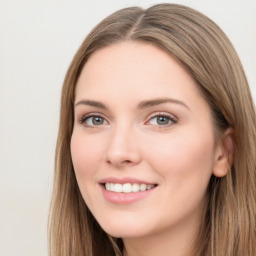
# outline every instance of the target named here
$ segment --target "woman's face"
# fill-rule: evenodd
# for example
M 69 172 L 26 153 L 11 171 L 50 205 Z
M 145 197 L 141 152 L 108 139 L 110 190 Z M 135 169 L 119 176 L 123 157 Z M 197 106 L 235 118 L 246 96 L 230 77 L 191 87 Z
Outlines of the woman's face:
M 190 229 L 198 227 L 202 219 L 202 212 L 206 202 L 206 190 L 218 156 L 209 106 L 200 94 L 197 84 L 178 62 L 165 52 L 152 45 L 139 42 L 124 42 L 100 49 L 93 54 L 85 65 L 77 83 L 76 94 L 74 109 L 75 115 L 74 127 L 71 143 L 71 153 L 76 176 L 81 193 L 88 207 L 103 229 L 108 233 L 117 237 L 143 237 L 161 232 L 171 232 L 181 226 Z

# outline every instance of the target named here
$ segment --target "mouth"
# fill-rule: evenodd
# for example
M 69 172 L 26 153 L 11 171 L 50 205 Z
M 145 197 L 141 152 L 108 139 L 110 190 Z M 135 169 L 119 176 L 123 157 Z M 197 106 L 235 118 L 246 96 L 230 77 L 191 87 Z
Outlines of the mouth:
M 101 188 L 104 198 L 111 203 L 118 205 L 122 205 L 134 203 L 141 200 L 146 197 L 150 197 L 151 194 L 155 194 L 154 192 L 159 185 L 155 183 L 130 177 L 110 177 L 99 180 L 99 184 Z
M 140 183 L 142 184 L 136 183 L 123 183 L 125 184 L 117 183 L 111 183 L 107 182 L 109 183 L 102 183 L 102 186 L 108 191 L 114 192 L 117 193 L 131 193 L 142 192 L 147 190 L 151 190 L 157 186 L 157 184 L 146 184 Z

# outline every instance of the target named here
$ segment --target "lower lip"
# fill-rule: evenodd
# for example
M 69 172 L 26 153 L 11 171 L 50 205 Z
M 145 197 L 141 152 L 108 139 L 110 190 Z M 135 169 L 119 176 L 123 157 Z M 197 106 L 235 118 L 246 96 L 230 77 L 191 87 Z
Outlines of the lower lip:
M 156 187 L 152 188 L 153 189 L 143 191 L 128 193 L 118 193 L 106 190 L 104 186 L 101 185 L 102 191 L 103 191 L 103 195 L 105 198 L 107 200 L 112 203 L 117 204 L 130 204 L 135 202 L 139 200 L 144 198 L 149 195 L 154 191 Z

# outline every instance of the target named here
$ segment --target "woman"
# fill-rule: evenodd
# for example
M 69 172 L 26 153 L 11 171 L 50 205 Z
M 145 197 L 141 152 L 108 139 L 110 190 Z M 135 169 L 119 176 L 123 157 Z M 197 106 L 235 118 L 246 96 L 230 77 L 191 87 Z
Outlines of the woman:
M 251 95 L 243 69 L 235 50 L 225 35 L 216 24 L 200 13 L 187 7 L 174 4 L 160 4 L 145 10 L 138 8 L 129 8 L 118 11 L 105 19 L 88 35 L 76 54 L 67 72 L 62 91 L 60 125 L 56 153 L 55 178 L 49 227 L 50 255 L 123 255 L 127 256 L 146 255 L 210 255 L 214 256 L 256 255 L 256 206 L 255 202 L 256 162 L 255 142 L 256 138 L 256 116 Z

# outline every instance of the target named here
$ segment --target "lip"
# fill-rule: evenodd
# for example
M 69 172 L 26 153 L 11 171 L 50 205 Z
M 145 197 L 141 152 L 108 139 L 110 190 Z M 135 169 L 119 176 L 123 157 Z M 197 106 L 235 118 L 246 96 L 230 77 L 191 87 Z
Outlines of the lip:
M 120 178 L 113 177 L 109 177 L 104 179 L 100 180 L 99 184 L 101 188 L 104 198 L 108 201 L 114 204 L 131 204 L 140 200 L 148 196 L 154 192 L 157 187 L 157 186 L 149 190 L 135 192 L 127 193 L 118 193 L 106 190 L 104 184 L 107 183 L 117 183 L 121 184 L 130 183 L 144 184 L 149 185 L 153 184 L 158 185 L 155 183 L 149 182 L 133 178 L 128 177 Z
M 157 185 L 156 183 L 152 182 L 150 182 L 134 178 L 128 177 L 119 178 L 113 177 L 109 177 L 107 178 L 102 179 L 98 182 L 101 184 L 110 183 L 118 183 L 120 184 L 131 183 L 144 184 L 149 185 L 153 184 Z

